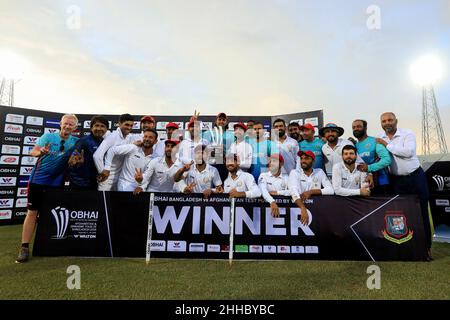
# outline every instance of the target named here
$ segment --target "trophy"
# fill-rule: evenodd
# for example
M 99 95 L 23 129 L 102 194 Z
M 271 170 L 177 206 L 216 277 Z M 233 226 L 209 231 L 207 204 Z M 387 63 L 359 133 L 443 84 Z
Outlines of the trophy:
M 214 128 L 210 128 L 208 129 L 211 137 L 211 155 L 209 158 L 209 163 L 212 164 L 223 164 L 223 157 L 224 153 L 223 142 L 223 129 L 224 128 L 215 126 Z

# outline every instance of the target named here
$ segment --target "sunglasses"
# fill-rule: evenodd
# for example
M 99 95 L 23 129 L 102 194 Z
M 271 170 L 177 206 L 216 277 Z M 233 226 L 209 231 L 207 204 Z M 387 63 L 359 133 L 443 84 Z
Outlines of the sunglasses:
M 65 150 L 64 143 L 65 145 L 65 140 L 61 140 L 60 150 L 59 148 L 60 152 L 63 152 Z

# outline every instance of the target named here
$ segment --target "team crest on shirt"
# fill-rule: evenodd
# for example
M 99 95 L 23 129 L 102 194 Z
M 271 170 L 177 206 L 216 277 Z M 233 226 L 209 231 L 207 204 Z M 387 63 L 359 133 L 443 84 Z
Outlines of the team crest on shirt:
M 206 184 L 210 182 L 210 179 L 207 177 L 206 176 L 203 180 L 204 183 Z
M 238 187 L 242 187 L 243 183 L 242 185 L 242 181 L 238 181 L 237 184 Z
M 387 211 L 385 217 L 385 229 L 382 231 L 383 237 L 389 241 L 399 244 L 404 243 L 412 239 L 414 232 L 408 228 L 407 224 L 407 220 L 404 214 L 400 211 Z
M 358 176 L 356 177 L 355 178 L 355 183 L 358 184 L 360 183 L 361 178 L 362 177 Z

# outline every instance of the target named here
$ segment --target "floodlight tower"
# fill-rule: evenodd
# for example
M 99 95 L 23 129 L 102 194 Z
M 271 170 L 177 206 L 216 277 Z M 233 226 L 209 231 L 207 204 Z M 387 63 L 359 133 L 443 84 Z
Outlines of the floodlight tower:
M 414 80 L 422 86 L 422 152 L 424 155 L 437 154 L 443 154 L 448 153 L 446 141 L 438 107 L 437 104 L 433 84 L 441 78 L 442 74 L 442 67 L 439 60 L 433 56 L 429 55 L 423 57 L 413 64 L 411 68 L 411 72 Z

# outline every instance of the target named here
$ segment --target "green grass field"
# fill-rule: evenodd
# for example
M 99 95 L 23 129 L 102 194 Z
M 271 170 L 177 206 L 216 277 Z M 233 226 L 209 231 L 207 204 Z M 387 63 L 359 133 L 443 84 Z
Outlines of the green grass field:
M 14 263 L 19 245 L 21 226 L 2 226 L 0 230 L 0 299 L 203 299 L 303 299 L 450 299 L 450 244 L 436 243 L 433 246 L 434 261 L 430 263 L 381 262 L 376 264 L 381 268 L 381 290 L 370 290 L 365 286 L 368 275 L 366 271 L 371 262 L 325 261 L 235 261 L 231 267 L 226 261 L 155 259 L 146 267 L 144 259 L 44 258 L 33 258 L 29 263 L 19 265 Z M 78 265 L 81 269 L 81 290 L 69 290 L 65 284 L 69 275 L 65 272 L 70 265 Z

